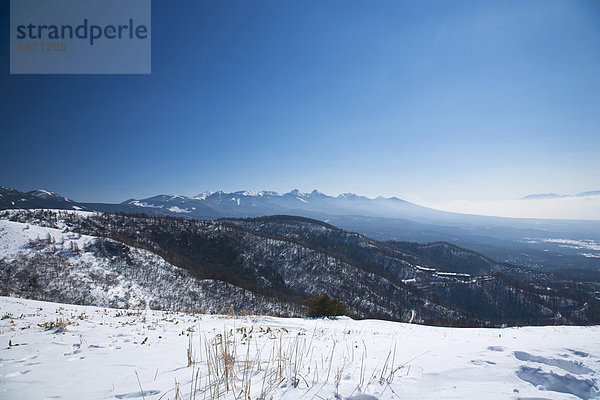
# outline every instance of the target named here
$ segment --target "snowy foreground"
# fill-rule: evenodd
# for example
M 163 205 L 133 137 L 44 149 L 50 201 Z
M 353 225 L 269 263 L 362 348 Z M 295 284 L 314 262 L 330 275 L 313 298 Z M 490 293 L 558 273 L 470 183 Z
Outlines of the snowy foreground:
M 60 304 L 0 297 L 0 399 L 258 399 L 376 399 L 547 398 L 552 399 L 599 398 L 600 360 L 600 327 L 544 327 L 493 329 L 438 328 L 373 320 L 355 321 L 350 319 L 318 320 L 247 316 L 241 317 L 186 314 L 156 311 L 132 311 Z

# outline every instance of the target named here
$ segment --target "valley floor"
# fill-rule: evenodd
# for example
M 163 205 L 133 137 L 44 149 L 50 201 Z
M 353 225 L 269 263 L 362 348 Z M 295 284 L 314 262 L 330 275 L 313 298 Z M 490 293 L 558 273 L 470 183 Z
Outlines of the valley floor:
M 600 398 L 600 327 L 538 327 L 495 329 L 439 328 L 373 320 L 356 321 L 346 318 L 332 320 L 241 316 L 196 315 L 148 310 L 135 311 L 68 305 L 4 297 L 0 297 L 0 398 L 5 399 L 279 399 L 444 399 L 492 399 L 545 398 L 549 399 Z

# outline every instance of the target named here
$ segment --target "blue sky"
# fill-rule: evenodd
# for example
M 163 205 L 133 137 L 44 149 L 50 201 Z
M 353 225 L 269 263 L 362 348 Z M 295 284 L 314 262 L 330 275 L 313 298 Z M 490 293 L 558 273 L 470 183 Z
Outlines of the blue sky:
M 600 189 L 600 3 L 592 1 L 412 2 L 388 1 L 154 1 L 152 5 L 152 75 L 8 75 L 8 39 L 0 43 L 3 61 L 0 82 L 0 185 L 26 190 L 45 188 L 81 201 L 120 201 L 162 193 L 194 194 L 207 190 L 267 189 L 280 191 L 317 189 L 328 194 L 352 192 L 370 196 L 396 196 L 427 204 L 465 200 L 478 202 L 512 199 L 532 193 L 571 193 Z M 0 24 L 8 37 L 8 0 L 0 2 Z

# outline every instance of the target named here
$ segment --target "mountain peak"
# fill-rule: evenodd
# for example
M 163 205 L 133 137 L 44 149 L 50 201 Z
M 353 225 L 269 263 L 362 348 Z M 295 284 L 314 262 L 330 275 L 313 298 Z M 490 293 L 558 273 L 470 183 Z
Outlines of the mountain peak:
M 352 193 L 348 192 L 347 193 L 343 193 L 337 196 L 337 198 L 342 199 L 352 200 L 359 199 L 364 199 L 367 197 L 357 195 L 357 194 Z
M 287 194 L 299 197 L 303 197 L 307 195 L 308 194 L 304 193 L 297 189 L 294 189 Z
M 389 200 L 400 202 L 405 202 L 403 203 L 407 202 L 407 201 L 394 196 L 388 199 Z
M 33 196 L 42 198 L 56 196 L 55 194 L 46 190 L 42 189 L 37 189 L 33 191 L 28 192 Z
M 26 193 L 30 195 L 41 199 L 55 199 L 63 201 L 71 201 L 65 197 L 49 191 L 42 189 L 38 189 L 33 191 L 28 192 Z
M 193 199 L 198 200 L 204 200 L 208 197 L 212 195 L 215 192 L 208 191 L 206 191 L 192 197 Z
M 245 190 L 241 190 L 243 191 L 238 191 L 234 192 L 234 194 L 251 197 L 256 197 L 261 196 L 265 193 L 263 191 Z

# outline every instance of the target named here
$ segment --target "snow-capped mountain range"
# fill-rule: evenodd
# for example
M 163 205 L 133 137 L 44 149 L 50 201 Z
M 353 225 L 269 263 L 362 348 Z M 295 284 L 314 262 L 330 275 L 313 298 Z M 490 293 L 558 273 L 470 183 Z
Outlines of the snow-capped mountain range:
M 309 193 L 293 190 L 287 193 L 279 193 L 271 191 L 204 192 L 194 196 L 172 195 L 159 195 L 141 199 L 130 199 L 120 203 L 87 203 L 79 202 L 45 190 L 23 192 L 0 186 L 0 209 L 62 209 L 181 217 L 191 219 L 210 220 L 233 217 L 256 217 L 272 215 L 294 215 L 322 220 L 344 229 L 358 232 L 378 240 L 401 240 L 421 242 L 445 241 L 480 252 L 499 261 L 515 263 L 533 268 L 543 268 L 553 270 L 562 270 L 566 268 L 599 271 L 600 250 L 594 250 L 600 243 L 600 221 L 578 221 L 519 219 L 460 214 L 442 211 L 420 206 L 398 198 L 370 198 L 350 193 L 330 196 L 315 190 Z M 588 246 L 564 245 L 565 241 L 579 244 L 583 239 Z
M 130 199 L 118 204 L 94 203 L 83 203 L 68 199 L 60 195 L 44 190 L 37 190 L 29 192 L 21 192 L 10 188 L 0 187 L 0 208 L 40 208 L 73 209 L 96 211 L 110 211 L 141 212 L 154 215 L 178 215 L 199 218 L 246 217 L 281 214 L 308 213 L 326 215 L 363 215 L 389 217 L 410 213 L 415 215 L 435 214 L 442 215 L 446 213 L 426 208 L 394 197 L 390 198 L 378 197 L 373 199 L 346 192 L 335 197 L 324 194 L 316 190 L 309 193 L 293 190 L 287 193 L 280 193 L 272 191 L 239 191 L 228 193 L 221 191 L 201 193 L 195 196 L 173 195 L 159 195 L 142 199 Z
M 421 223 L 455 225 L 476 224 L 501 225 L 516 219 L 452 213 L 425 207 L 394 197 L 387 198 L 381 196 L 370 198 L 352 193 L 343 193 L 337 196 L 331 196 L 316 190 L 309 192 L 302 192 L 296 189 L 286 193 L 265 190 L 261 191 L 205 192 L 192 196 L 163 194 L 141 199 L 132 198 L 120 203 L 89 203 L 79 202 L 49 191 L 41 189 L 28 192 L 21 192 L 12 188 L 0 187 L 0 209 L 23 208 L 44 208 L 139 213 L 158 215 L 182 216 L 188 218 L 211 219 L 229 217 L 251 217 L 282 214 L 295 215 L 325 219 L 331 216 L 359 216 L 375 218 L 385 218 L 406 219 Z M 594 196 L 600 195 L 600 191 L 593 191 L 572 195 L 536 194 L 523 197 L 522 200 L 545 198 Z M 548 220 L 522 220 L 518 223 L 522 226 L 532 226 Z
M 125 201 L 122 205 L 148 209 L 148 213 L 155 214 L 164 212 L 200 217 L 228 217 L 235 216 L 246 217 L 279 214 L 302 213 L 315 215 L 343 215 L 347 214 L 377 216 L 384 217 L 397 216 L 402 213 L 424 214 L 437 212 L 394 197 L 390 198 L 379 197 L 372 199 L 350 193 L 345 193 L 338 196 L 330 196 L 315 190 L 309 193 L 305 193 L 298 190 L 293 190 L 287 193 L 281 193 L 270 191 L 239 191 L 228 193 L 222 191 L 202 193 L 191 197 L 176 195 L 161 195 L 143 199 L 132 199 Z

